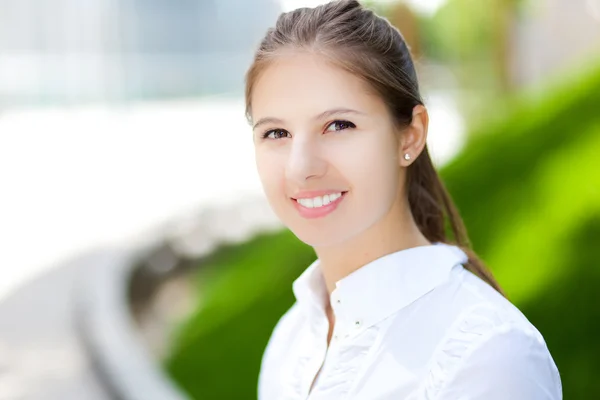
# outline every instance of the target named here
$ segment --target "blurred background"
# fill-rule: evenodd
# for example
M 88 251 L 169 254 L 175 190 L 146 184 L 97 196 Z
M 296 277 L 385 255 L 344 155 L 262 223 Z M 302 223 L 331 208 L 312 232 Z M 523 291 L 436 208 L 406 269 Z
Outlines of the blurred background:
M 260 358 L 275 323 L 294 301 L 290 283 L 315 259 L 313 251 L 280 226 L 264 200 L 254 166 L 251 131 L 244 118 L 243 79 L 258 43 L 281 12 L 326 1 L 290 0 L 0 0 L 0 399 L 255 399 Z M 510 298 L 541 331 L 562 375 L 565 399 L 600 399 L 599 333 L 600 153 L 600 0 L 374 0 L 362 2 L 390 20 L 400 30 L 412 49 L 430 118 L 428 146 L 463 217 L 474 248 L 492 270 Z

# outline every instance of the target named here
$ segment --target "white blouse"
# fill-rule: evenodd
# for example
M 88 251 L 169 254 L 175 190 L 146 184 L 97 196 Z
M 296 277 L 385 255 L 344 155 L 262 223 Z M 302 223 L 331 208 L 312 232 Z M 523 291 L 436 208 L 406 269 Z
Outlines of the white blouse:
M 459 247 L 441 243 L 435 243 L 429 246 L 416 247 L 387 255 L 369 263 L 337 282 L 329 299 L 335 316 L 334 332 L 328 348 L 327 343 L 329 324 L 325 312 L 328 295 L 317 258 L 292 284 L 296 302 L 282 317 L 274 329 L 262 359 L 258 385 L 258 400 L 289 400 L 293 399 L 328 400 L 418 400 L 480 400 L 555 400 L 562 399 L 562 388 L 559 373 L 541 334 L 516 307 L 481 279 L 463 267 L 468 257 Z

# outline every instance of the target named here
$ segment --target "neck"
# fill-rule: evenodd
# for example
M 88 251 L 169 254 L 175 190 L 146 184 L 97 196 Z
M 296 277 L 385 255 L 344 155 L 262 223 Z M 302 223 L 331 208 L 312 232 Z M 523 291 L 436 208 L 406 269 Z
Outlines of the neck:
M 432 244 L 422 235 L 416 224 L 408 207 L 404 207 L 401 212 L 391 212 L 378 222 L 366 230 L 344 242 L 339 245 L 315 248 L 315 252 L 320 261 L 320 266 L 329 294 L 335 289 L 335 283 L 365 265 L 388 254 L 414 247 L 423 246 Z

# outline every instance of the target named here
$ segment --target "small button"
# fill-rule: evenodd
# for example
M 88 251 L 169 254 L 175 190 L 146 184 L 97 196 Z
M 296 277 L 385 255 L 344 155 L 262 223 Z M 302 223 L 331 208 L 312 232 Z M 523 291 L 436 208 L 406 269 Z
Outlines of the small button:
M 339 299 L 337 299 L 336 302 L 337 304 L 341 304 L 341 300 Z
M 355 323 L 355 327 L 358 328 L 362 325 L 362 321 L 360 320 L 356 320 Z

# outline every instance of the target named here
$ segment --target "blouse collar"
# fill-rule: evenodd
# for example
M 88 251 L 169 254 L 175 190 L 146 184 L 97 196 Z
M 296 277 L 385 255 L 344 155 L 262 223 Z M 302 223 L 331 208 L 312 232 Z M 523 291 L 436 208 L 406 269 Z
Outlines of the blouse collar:
M 347 333 L 361 331 L 379 322 L 399 310 L 405 307 L 446 281 L 452 267 L 468 262 L 468 256 L 457 246 L 437 242 L 430 245 L 406 249 L 383 256 L 365 265 L 338 281 L 329 299 L 336 319 L 336 328 Z M 317 259 L 293 282 L 293 292 L 300 307 L 312 318 L 324 318 L 327 290 Z

